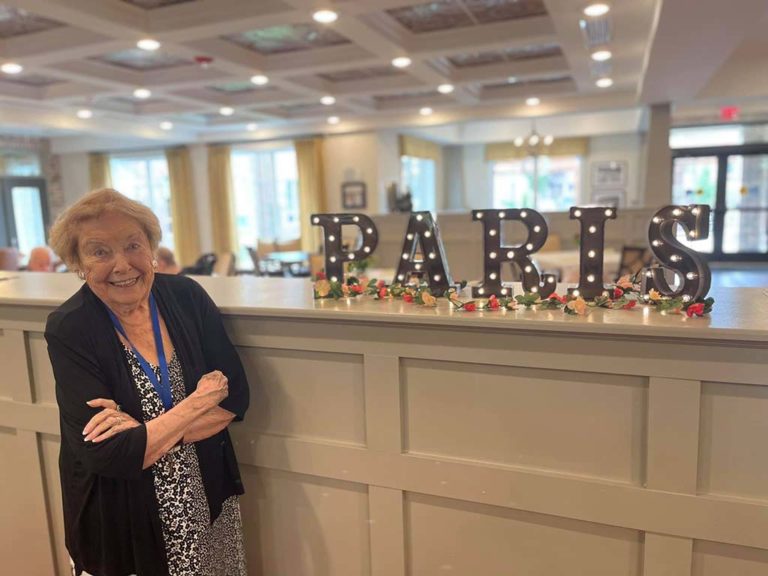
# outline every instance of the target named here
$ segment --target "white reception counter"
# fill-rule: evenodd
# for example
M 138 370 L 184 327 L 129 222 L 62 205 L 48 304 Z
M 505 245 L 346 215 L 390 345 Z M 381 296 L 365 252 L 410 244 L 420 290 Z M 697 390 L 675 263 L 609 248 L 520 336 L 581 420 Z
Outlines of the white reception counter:
M 714 292 L 717 302 L 711 318 L 691 319 L 645 311 L 592 310 L 586 317 L 565 316 L 561 311 L 456 312 L 443 300 L 435 310 L 395 301 L 313 301 L 308 281 L 241 277 L 199 279 L 225 314 L 232 339 L 239 349 L 252 385 L 252 407 L 245 421 L 231 428 L 247 492 L 242 502 L 251 575 L 273 576 L 430 576 L 434 575 L 617 576 L 766 576 L 768 567 L 768 294 L 760 288 Z M 59 438 L 53 381 L 42 334 L 47 314 L 80 286 L 73 275 L 7 274 L 0 276 L 0 366 L 0 564 L 6 574 L 69 575 L 63 534 L 57 464 Z

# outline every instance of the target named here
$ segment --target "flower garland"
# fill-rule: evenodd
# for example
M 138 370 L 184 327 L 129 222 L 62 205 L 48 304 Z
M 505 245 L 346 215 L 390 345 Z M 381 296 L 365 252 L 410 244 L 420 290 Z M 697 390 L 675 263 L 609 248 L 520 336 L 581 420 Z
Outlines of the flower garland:
M 713 298 L 686 301 L 681 297 L 664 297 L 653 288 L 643 297 L 637 277 L 623 276 L 614 284 L 607 287 L 604 294 L 589 301 L 571 294 L 561 296 L 555 293 L 543 299 L 536 293 L 526 293 L 510 297 L 498 297 L 494 295 L 482 300 L 460 300 L 460 291 L 466 286 L 466 282 L 461 283 L 458 290 L 452 288 L 444 294 L 453 308 L 465 312 L 527 309 L 550 310 L 562 310 L 565 314 L 581 316 L 586 315 L 590 308 L 603 308 L 613 310 L 631 310 L 640 304 L 651 305 L 656 311 L 666 314 L 684 315 L 690 318 L 704 316 L 710 313 L 714 304 Z M 317 276 L 313 289 L 314 299 L 371 296 L 374 300 L 401 299 L 405 302 L 428 307 L 436 307 L 438 298 L 426 283 L 406 285 L 399 283 L 388 285 L 382 280 L 348 277 L 345 282 L 329 281 L 322 273 Z

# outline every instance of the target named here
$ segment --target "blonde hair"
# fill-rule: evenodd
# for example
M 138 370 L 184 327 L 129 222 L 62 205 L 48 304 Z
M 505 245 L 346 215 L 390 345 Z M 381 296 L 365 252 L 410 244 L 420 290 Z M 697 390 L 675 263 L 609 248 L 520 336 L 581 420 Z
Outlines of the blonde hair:
M 158 247 L 162 234 L 158 218 L 148 207 L 136 201 L 130 199 L 111 188 L 104 188 L 90 192 L 64 211 L 56 220 L 51 228 L 49 236 L 50 245 L 56 254 L 64 261 L 68 268 L 78 270 L 81 265 L 78 248 L 78 241 L 80 225 L 86 221 L 98 218 L 108 212 L 118 213 L 133 219 L 140 225 L 147 237 L 153 253 Z

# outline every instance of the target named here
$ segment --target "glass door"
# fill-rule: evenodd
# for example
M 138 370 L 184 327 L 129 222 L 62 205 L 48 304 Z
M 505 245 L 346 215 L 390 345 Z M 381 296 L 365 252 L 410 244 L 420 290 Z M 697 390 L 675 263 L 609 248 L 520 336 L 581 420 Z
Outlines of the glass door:
M 753 154 L 751 155 L 732 155 L 727 157 L 727 169 L 722 252 L 729 254 L 750 253 L 768 253 L 768 154 Z
M 674 159 L 672 199 L 673 204 L 685 205 L 694 204 L 706 204 L 711 207 L 713 216 L 710 221 L 709 238 L 691 242 L 686 239 L 683 230 L 678 230 L 676 235 L 678 240 L 699 252 L 712 254 L 715 250 L 716 240 L 714 215 L 716 210 L 718 181 L 718 168 L 719 160 L 717 156 L 680 157 Z
M 21 264 L 25 265 L 30 251 L 35 247 L 44 245 L 48 242 L 46 232 L 48 220 L 45 180 L 40 178 L 11 177 L 0 179 L 0 191 L 2 195 L 2 234 L 5 238 L 0 238 L 4 245 L 14 247 L 19 251 Z
M 676 204 L 708 204 L 712 210 L 709 239 L 685 243 L 700 252 L 711 254 L 711 260 L 724 261 L 768 261 L 768 145 L 744 145 L 704 149 L 676 151 L 673 161 L 672 201 Z M 684 235 L 680 230 L 677 237 L 682 241 Z

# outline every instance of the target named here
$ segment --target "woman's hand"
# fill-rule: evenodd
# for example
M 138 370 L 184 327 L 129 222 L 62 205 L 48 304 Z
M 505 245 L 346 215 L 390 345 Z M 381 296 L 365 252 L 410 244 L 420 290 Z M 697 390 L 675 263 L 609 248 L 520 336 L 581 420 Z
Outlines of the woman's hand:
M 221 372 L 216 370 L 202 376 L 198 383 L 195 392 L 191 395 L 202 401 L 208 410 L 216 406 L 228 396 L 228 378 Z
M 112 400 L 108 399 L 99 398 L 89 401 L 87 404 L 91 407 L 102 408 L 102 411 L 95 415 L 83 429 L 84 441 L 100 442 L 113 436 L 118 433 L 142 425 L 129 415 L 119 410 L 119 406 Z

